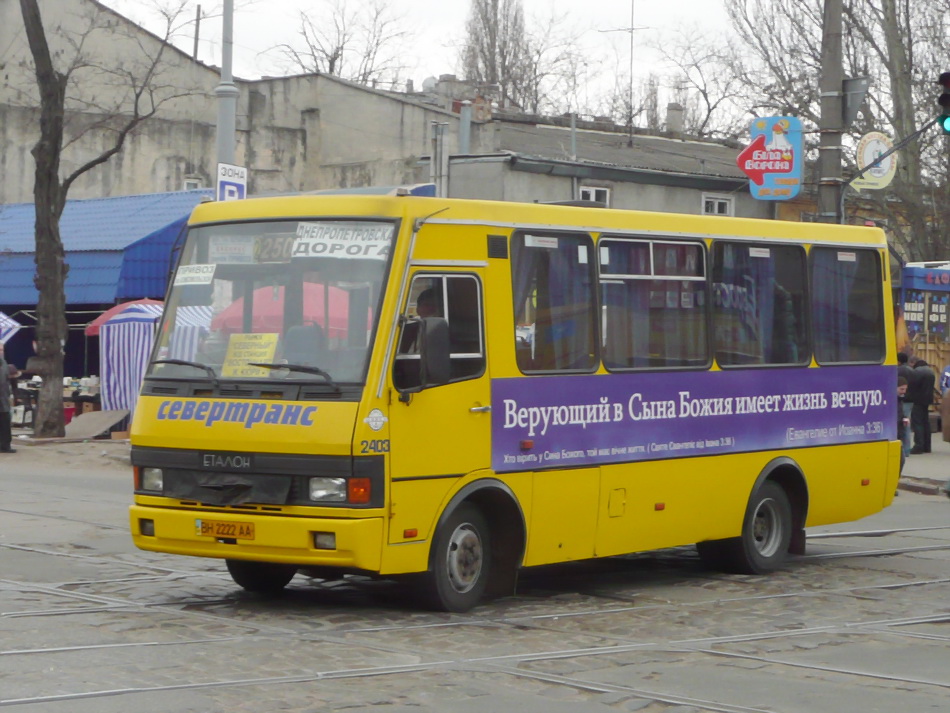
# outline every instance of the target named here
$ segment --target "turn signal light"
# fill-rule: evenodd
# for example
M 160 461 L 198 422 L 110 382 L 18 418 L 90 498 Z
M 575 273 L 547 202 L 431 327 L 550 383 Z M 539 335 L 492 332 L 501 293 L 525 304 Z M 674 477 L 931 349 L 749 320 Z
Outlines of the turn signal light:
M 371 490 L 371 482 L 369 478 L 350 478 L 348 481 L 348 494 L 347 498 L 350 503 L 359 504 L 367 504 L 370 502 Z

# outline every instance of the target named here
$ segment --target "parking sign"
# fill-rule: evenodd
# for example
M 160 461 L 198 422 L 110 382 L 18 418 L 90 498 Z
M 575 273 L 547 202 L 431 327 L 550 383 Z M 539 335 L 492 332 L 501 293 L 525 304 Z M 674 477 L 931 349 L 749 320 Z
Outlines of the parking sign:
M 246 193 L 247 171 L 246 167 L 233 165 L 222 163 L 217 163 L 217 201 L 238 200 L 246 197 Z

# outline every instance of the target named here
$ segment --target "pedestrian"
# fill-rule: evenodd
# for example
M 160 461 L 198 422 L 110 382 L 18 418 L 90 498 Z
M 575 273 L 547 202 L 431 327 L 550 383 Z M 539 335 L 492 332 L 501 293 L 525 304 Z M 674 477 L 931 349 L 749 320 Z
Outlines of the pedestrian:
M 916 359 L 913 363 L 914 379 L 908 384 L 907 398 L 912 402 L 911 417 L 911 425 L 913 433 L 913 447 L 910 452 L 914 454 L 931 453 L 931 433 L 929 413 L 933 400 L 936 375 L 924 359 Z
M 12 447 L 12 396 L 11 379 L 19 375 L 19 371 L 14 367 L 6 362 L 4 354 L 4 345 L 0 341 L 0 453 L 12 453 L 16 451 Z
M 907 438 L 909 429 L 909 419 L 905 416 L 903 408 L 905 395 L 907 391 L 908 385 L 906 378 L 902 376 L 898 376 L 897 383 L 897 432 L 898 438 L 903 444 L 907 442 Z M 899 474 L 901 474 L 908 454 L 902 445 Z
M 904 378 L 907 385 L 904 394 L 900 396 L 899 401 L 900 407 L 903 412 L 903 416 L 907 423 L 910 423 L 913 404 L 908 396 L 906 396 L 906 391 L 910 390 L 916 376 L 914 369 L 908 364 L 909 358 L 907 352 L 901 351 L 897 355 L 897 360 L 898 364 L 897 369 L 898 378 Z M 911 447 L 911 429 L 906 427 L 903 431 L 902 446 L 903 455 L 905 458 L 910 455 Z

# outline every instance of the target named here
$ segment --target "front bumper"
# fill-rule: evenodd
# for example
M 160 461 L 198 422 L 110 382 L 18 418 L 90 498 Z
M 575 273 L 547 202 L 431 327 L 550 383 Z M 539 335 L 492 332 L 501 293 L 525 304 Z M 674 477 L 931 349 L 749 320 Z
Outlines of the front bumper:
M 192 556 L 249 560 L 311 566 L 327 566 L 376 572 L 380 570 L 383 535 L 383 517 L 373 517 L 349 519 L 294 517 L 245 513 L 201 511 L 137 505 L 130 506 L 130 525 L 134 545 L 144 550 Z M 255 540 L 224 541 L 197 534 L 196 521 L 212 519 L 254 524 Z M 336 548 L 332 550 L 314 548 L 314 532 L 333 532 L 336 538 Z M 140 523 L 142 519 L 153 520 L 154 536 L 142 535 Z

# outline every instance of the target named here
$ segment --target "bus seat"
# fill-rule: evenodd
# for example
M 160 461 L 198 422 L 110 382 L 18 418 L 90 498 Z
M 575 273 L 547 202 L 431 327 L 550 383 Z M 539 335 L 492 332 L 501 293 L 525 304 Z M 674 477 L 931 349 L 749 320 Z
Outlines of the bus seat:
M 319 366 L 320 354 L 325 350 L 326 340 L 323 330 L 319 325 L 309 324 L 307 325 L 296 325 L 288 328 L 284 337 L 283 356 L 289 363 L 314 366 Z

